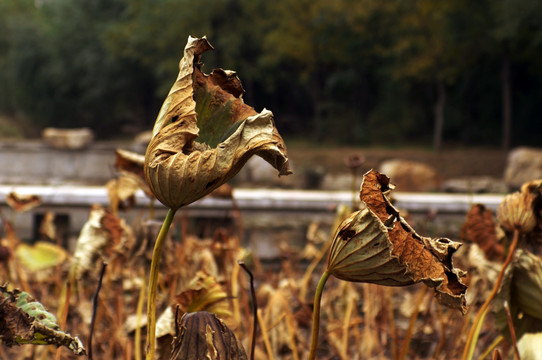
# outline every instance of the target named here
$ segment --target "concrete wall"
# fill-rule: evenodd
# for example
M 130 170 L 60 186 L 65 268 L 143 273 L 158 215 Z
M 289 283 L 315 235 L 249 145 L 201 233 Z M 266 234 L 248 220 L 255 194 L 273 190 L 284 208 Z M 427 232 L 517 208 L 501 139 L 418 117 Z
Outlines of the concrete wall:
M 32 184 L 54 185 L 65 184 L 84 184 L 99 185 L 103 184 L 113 177 L 114 172 L 115 150 L 118 146 L 132 151 L 129 147 L 122 147 L 122 144 L 104 143 L 94 143 L 88 149 L 80 150 L 61 150 L 55 149 L 40 141 L 10 142 L 0 141 L 0 184 L 17 184 L 21 185 Z

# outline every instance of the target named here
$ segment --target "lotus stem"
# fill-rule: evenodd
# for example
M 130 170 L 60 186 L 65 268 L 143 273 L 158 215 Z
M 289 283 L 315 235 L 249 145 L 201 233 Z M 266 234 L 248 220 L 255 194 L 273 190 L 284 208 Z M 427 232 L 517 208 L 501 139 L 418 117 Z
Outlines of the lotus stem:
M 154 360 L 156 344 L 156 303 L 158 280 L 160 260 L 163 245 L 175 214 L 176 210 L 170 208 L 163 223 L 155 244 L 152 257 L 150 274 L 149 277 L 149 282 L 147 308 L 147 333 L 146 356 L 147 360 Z
M 145 288 L 144 283 L 141 287 L 139 297 L 137 304 L 136 312 L 137 316 L 136 320 L 135 341 L 135 360 L 141 360 L 141 327 L 140 327 L 143 310 L 145 292 Z M 144 274 L 141 274 L 141 278 L 145 279 Z
M 242 259 L 237 262 L 242 269 L 248 274 L 250 278 L 250 282 L 251 296 L 253 304 L 253 325 L 252 332 L 251 347 L 250 360 L 254 360 L 255 349 L 257 330 L 257 326 L 258 322 L 257 320 L 258 312 L 257 299 L 254 284 L 254 277 L 252 273 L 248 268 Z
M 511 243 L 507 257 L 501 269 L 493 289 L 491 293 L 479 310 L 471 328 L 469 333 L 463 354 L 463 360 L 469 360 L 473 357 L 475 345 L 478 339 L 479 332 L 481 328 L 481 323 L 484 319 L 488 311 L 490 304 L 497 294 L 502 283 L 506 269 L 511 262 L 519 240 L 519 230 L 515 229 L 512 243 Z
M 504 303 L 504 307 L 506 314 L 509 327 L 510 334 L 512 341 L 515 357 L 516 360 L 521 360 L 521 359 L 517 345 L 517 339 L 513 321 L 508 303 L 506 300 Z
M 328 279 L 331 274 L 326 270 L 321 277 L 317 286 L 314 299 L 313 314 L 313 322 L 311 339 L 311 343 L 309 355 L 309 360 L 314 360 L 316 356 L 316 352 L 318 345 L 319 330 L 320 316 L 320 311 L 321 299 L 324 287 Z

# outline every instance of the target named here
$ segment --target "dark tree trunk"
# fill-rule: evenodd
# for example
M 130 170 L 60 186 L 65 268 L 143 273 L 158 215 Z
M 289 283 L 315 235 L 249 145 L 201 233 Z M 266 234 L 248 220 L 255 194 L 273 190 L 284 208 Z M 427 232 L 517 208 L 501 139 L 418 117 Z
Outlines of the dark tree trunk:
M 511 143 L 511 133 L 512 111 L 511 85 L 510 72 L 510 64 L 509 57 L 505 55 L 502 60 L 501 75 L 502 97 L 502 140 L 501 145 L 503 150 L 509 150 Z
M 322 100 L 321 93 L 321 87 L 322 89 L 321 80 L 317 74 L 311 83 L 312 84 L 310 91 L 313 109 L 313 117 L 312 126 L 313 124 L 312 135 L 313 141 L 317 142 L 321 142 L 324 138 L 324 119 L 323 108 L 321 104 Z
M 437 97 L 436 102 L 434 108 L 434 120 L 433 147 L 435 151 L 440 151 L 442 146 L 442 137 L 444 118 L 444 111 L 446 96 L 446 92 L 444 82 L 443 80 L 438 80 L 437 85 Z

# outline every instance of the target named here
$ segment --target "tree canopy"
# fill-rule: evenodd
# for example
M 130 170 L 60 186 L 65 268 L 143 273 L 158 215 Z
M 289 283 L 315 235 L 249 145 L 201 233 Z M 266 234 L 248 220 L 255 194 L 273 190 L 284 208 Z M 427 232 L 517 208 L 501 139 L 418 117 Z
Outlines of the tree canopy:
M 422 144 L 439 148 L 444 144 L 501 146 L 540 145 L 542 122 L 538 118 L 542 108 L 542 71 L 539 66 L 542 55 L 542 5 L 536 0 L 484 0 L 476 2 L 449 0 L 380 1 L 374 0 L 199 0 L 0 0 L 0 114 L 25 120 L 36 129 L 47 127 L 91 127 L 100 138 L 126 136 L 151 127 L 160 105 L 176 75 L 180 58 L 188 35 L 208 37 L 216 50 L 203 58 L 205 72 L 209 72 L 215 67 L 236 70 L 245 88 L 244 100 L 258 111 L 265 107 L 274 111 L 277 126 L 286 137 L 304 138 L 310 141 L 362 145 Z

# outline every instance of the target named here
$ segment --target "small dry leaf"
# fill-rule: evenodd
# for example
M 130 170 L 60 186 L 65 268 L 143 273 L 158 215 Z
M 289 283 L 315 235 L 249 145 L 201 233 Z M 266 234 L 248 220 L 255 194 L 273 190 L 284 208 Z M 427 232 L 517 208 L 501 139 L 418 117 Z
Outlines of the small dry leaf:
M 206 273 L 199 271 L 195 277 L 191 281 L 187 289 L 176 296 L 176 302 L 179 306 L 182 313 L 186 313 L 200 311 L 207 311 L 215 313 L 220 316 L 230 316 L 229 304 L 225 300 L 229 298 L 223 286 L 217 282 L 215 278 L 206 274 Z
M 128 172 L 134 174 L 144 180 L 144 171 L 143 169 L 145 160 L 145 156 L 134 152 L 122 149 L 118 149 L 114 152 L 116 153 L 115 167 L 119 170 Z
M 6 203 L 17 212 L 22 212 L 30 210 L 40 205 L 41 203 L 41 198 L 37 195 L 21 195 L 14 192 L 10 192 L 6 197 Z
M 148 185 L 147 185 L 144 173 L 144 168 L 145 156 L 137 153 L 126 150 L 120 149 L 116 149 L 116 156 L 115 167 L 120 171 L 122 176 L 130 177 L 134 181 L 138 184 L 139 188 L 141 188 L 148 197 L 154 198 L 154 196 Z
M 461 229 L 460 236 L 462 239 L 476 243 L 482 250 L 488 259 L 494 261 L 500 261 L 504 260 L 504 248 L 502 244 L 498 243 L 497 236 L 496 225 L 491 210 L 480 204 L 474 204 L 469 210 L 466 216 L 466 220 Z
M 95 204 L 91 209 L 88 221 L 84 224 L 77 241 L 73 258 L 76 274 L 80 275 L 92 268 L 96 259 L 100 257 L 106 257 L 110 256 L 127 242 L 128 242 L 132 235 L 130 230 L 123 221 L 105 209 Z
M 177 336 L 174 338 L 170 360 L 199 360 L 203 359 L 216 360 L 246 360 L 247 356 L 243 347 L 231 329 L 215 315 L 204 311 L 184 314 L 176 326 L 177 331 Z
M 534 180 L 524 184 L 521 188 L 521 193 L 528 197 L 532 200 L 532 207 L 536 221 L 536 225 L 533 231 L 528 235 L 530 242 L 535 243 L 542 243 L 542 179 L 538 180 Z
M 189 204 L 208 194 L 233 177 L 252 155 L 259 155 L 267 161 L 279 171 L 279 175 L 287 175 L 291 173 L 286 152 L 286 147 L 275 126 L 272 113 L 265 109 L 259 114 L 251 107 L 245 104 L 242 99 L 243 89 L 235 72 L 216 69 L 209 75 L 203 74 L 199 61 L 202 54 L 212 48 L 205 37 L 200 39 L 189 37 L 184 53 L 179 65 L 180 69 L 178 77 L 166 99 L 155 122 L 152 139 L 146 151 L 144 172 L 146 179 L 154 195 L 165 205 L 173 209 Z
M 297 327 L 291 309 L 293 299 L 289 291 L 285 288 L 280 288 L 276 289 L 268 286 L 267 291 L 268 301 L 263 312 L 266 330 L 273 354 L 278 358 L 281 352 L 289 348 L 291 352 L 297 350 L 292 348 L 292 343 L 289 331 L 289 327 L 291 327 L 291 331 L 295 333 Z
M 46 212 L 40 225 L 39 232 L 42 237 L 46 239 L 52 240 L 56 240 L 56 226 L 54 222 L 55 220 L 55 215 L 53 212 L 47 211 L 49 212 Z
M 387 196 L 393 187 L 386 176 L 371 169 L 364 177 L 360 194 L 362 203 L 367 207 L 354 213 L 341 224 L 335 233 L 328 258 L 328 271 L 338 278 L 349 281 L 366 282 L 391 286 L 400 286 L 413 284 L 421 281 L 434 288 L 438 301 L 444 305 L 466 311 L 465 292 L 467 288 L 461 280 L 465 272 L 453 267 L 452 256 L 461 244 L 444 238 L 433 239 L 422 237 L 416 233 L 393 206 Z
M 111 209 L 115 212 L 119 209 L 125 210 L 134 206 L 136 202 L 136 192 L 141 188 L 138 182 L 132 175 L 126 174 L 116 178 L 112 179 L 107 182 L 105 186 L 108 193 L 109 202 Z
M 172 309 L 172 306 L 168 306 L 164 311 L 158 318 L 156 324 L 156 331 L 155 335 L 157 339 L 158 338 L 168 335 L 175 336 L 175 318 L 174 309 Z

